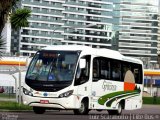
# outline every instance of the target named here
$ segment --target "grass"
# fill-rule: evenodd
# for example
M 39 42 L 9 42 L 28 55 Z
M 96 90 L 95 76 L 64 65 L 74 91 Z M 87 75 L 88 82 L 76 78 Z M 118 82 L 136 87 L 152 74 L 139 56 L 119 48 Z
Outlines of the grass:
M 157 98 L 151 97 L 143 97 L 143 104 L 160 104 L 160 97 L 155 97 Z
M 14 94 L 10 94 L 0 93 L 0 98 L 16 98 L 16 95 Z
M 32 107 L 24 105 L 23 104 L 19 105 L 19 104 L 15 102 L 1 101 L 0 102 L 0 110 L 32 110 Z

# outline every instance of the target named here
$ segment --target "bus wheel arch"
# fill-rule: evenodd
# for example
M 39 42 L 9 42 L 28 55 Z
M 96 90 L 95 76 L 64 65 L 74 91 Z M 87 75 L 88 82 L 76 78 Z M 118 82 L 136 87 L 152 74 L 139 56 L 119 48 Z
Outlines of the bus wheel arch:
M 116 110 L 108 110 L 109 115 L 121 115 L 122 111 L 123 108 L 124 110 L 125 104 L 125 100 L 121 100 L 117 105 L 118 109 Z
M 122 109 L 125 109 L 125 99 L 122 99 L 120 102 L 121 106 L 122 104 Z
M 89 98 L 88 97 L 84 97 L 81 101 L 81 104 L 79 109 L 75 109 L 74 112 L 74 114 L 79 115 L 87 115 L 89 111 L 88 106 L 89 108 Z

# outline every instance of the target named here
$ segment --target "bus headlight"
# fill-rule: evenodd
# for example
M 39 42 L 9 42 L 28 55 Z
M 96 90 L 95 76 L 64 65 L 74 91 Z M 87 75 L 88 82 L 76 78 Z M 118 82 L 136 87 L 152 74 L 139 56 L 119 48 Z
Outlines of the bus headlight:
M 33 94 L 28 90 L 24 88 L 23 89 L 23 93 L 26 95 L 33 96 Z
M 69 91 L 63 93 L 59 95 L 59 98 L 68 97 L 72 95 L 73 94 L 73 90 L 69 90 Z

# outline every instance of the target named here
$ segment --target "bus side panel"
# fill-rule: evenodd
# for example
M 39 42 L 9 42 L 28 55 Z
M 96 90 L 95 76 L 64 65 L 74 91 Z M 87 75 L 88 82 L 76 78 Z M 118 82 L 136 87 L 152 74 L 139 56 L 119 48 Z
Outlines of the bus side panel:
M 137 97 L 131 98 L 125 100 L 125 110 L 129 110 L 140 109 L 142 106 L 142 101 L 138 95 Z
M 142 108 L 142 103 L 143 105 L 142 101 L 143 103 L 142 99 L 142 95 L 143 85 L 137 85 L 140 89 L 141 90 L 139 94 L 129 98 L 125 99 L 125 108 L 123 109 L 127 110 L 131 110 L 138 109 Z
M 116 92 L 120 91 L 124 91 L 124 86 L 123 82 L 119 82 L 115 81 L 114 82 L 109 80 L 98 80 L 100 81 L 94 82 L 92 84 L 92 108 L 90 109 L 116 109 L 118 101 L 116 101 L 114 94 L 116 94 Z M 112 99 L 114 100 L 112 101 L 111 99 Z M 110 98 L 111 97 L 112 95 L 112 98 Z

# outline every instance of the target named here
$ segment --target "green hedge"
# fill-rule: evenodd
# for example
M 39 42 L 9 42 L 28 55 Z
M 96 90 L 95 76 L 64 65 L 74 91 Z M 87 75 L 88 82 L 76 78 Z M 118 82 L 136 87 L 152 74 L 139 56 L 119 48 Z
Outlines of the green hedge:
M 143 104 L 160 104 L 160 97 L 143 97 Z
M 14 94 L 12 94 L 0 93 L 0 98 L 16 98 L 16 95 Z
M 19 104 L 15 102 L 1 101 L 0 102 L 0 110 L 3 110 L 1 109 L 6 110 L 32 110 L 32 107 L 27 106 L 22 104 L 20 106 Z

